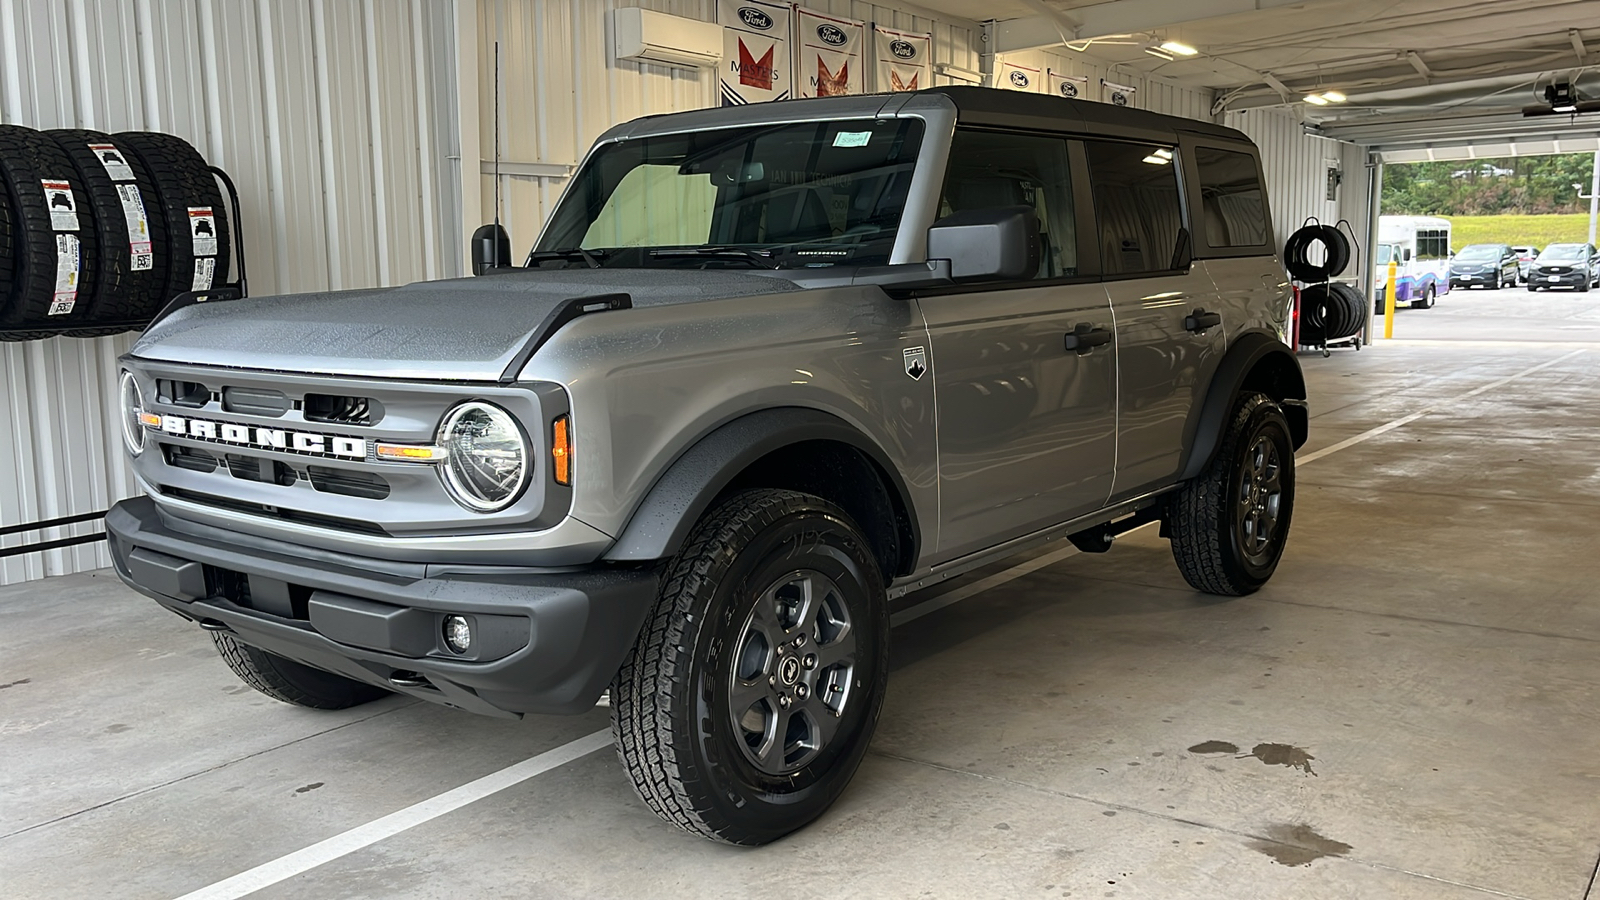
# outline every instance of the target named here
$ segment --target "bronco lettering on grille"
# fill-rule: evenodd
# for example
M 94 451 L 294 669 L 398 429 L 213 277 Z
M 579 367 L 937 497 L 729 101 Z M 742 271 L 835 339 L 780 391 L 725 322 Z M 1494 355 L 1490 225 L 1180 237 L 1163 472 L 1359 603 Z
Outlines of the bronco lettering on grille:
M 257 447 L 276 451 L 357 459 L 367 459 L 367 441 L 363 438 L 317 434 L 164 415 L 160 417 L 160 430 L 164 433 L 214 442 Z

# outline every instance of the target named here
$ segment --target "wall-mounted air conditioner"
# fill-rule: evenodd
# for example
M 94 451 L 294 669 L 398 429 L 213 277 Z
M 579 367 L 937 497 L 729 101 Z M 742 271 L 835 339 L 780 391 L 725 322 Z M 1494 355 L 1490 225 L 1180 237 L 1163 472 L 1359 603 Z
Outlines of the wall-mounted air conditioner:
M 688 68 L 715 66 L 721 61 L 723 53 L 723 28 L 717 24 L 665 14 L 642 8 L 619 8 L 613 12 L 613 28 L 616 57 Z

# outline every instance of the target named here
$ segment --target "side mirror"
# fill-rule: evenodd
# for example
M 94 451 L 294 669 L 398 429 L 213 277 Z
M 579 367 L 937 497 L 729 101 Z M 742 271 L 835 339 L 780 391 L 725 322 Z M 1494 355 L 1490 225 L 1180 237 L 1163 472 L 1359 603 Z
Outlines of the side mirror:
M 1412 251 L 1407 247 L 1403 252 L 1403 261 L 1408 262 L 1412 260 Z
M 493 269 L 513 265 L 509 235 L 505 228 L 497 223 L 490 223 L 479 227 L 472 236 L 469 243 L 473 274 L 480 276 Z
M 1020 205 L 957 212 L 934 223 L 927 233 L 928 259 L 950 260 L 951 276 L 956 281 L 1018 281 L 1032 278 L 1037 274 L 1040 262 L 1040 229 L 1036 211 L 1030 206 Z

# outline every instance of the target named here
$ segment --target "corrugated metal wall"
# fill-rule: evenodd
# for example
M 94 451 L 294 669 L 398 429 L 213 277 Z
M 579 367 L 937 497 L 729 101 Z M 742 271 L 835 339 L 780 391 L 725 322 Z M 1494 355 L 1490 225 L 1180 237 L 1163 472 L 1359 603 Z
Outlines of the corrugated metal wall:
M 596 136 L 614 124 L 641 116 L 714 106 L 717 101 L 716 72 L 708 68 L 690 70 L 611 59 L 608 13 L 619 6 L 640 6 L 707 22 L 715 20 L 716 0 L 479 0 L 480 142 L 484 159 L 492 159 L 494 140 L 493 42 L 501 42 L 500 146 L 503 162 L 552 171 L 538 174 L 501 175 L 503 220 L 511 234 L 514 256 L 525 254 L 566 183 L 565 167 L 575 166 Z M 978 24 L 897 9 L 891 5 L 847 0 L 806 0 L 808 8 L 903 30 L 932 32 L 934 36 L 934 61 L 976 72 L 981 32 Z M 481 201 L 485 222 L 493 216 L 494 178 L 484 177 Z M 939 75 L 935 84 L 952 83 Z
M 421 0 L 0 0 L 0 120 L 38 128 L 81 127 L 105 131 L 156 130 L 182 135 L 235 179 L 241 192 L 251 289 L 256 294 L 392 284 L 461 273 L 461 234 L 452 4 Z M 133 491 L 114 417 L 115 360 L 133 341 L 125 336 L 92 340 L 65 338 L 0 346 L 0 527 L 101 510 Z M 0 558 L 0 584 L 108 565 L 103 545 Z M 0 547 L 94 532 L 99 526 L 90 524 L 0 538 Z

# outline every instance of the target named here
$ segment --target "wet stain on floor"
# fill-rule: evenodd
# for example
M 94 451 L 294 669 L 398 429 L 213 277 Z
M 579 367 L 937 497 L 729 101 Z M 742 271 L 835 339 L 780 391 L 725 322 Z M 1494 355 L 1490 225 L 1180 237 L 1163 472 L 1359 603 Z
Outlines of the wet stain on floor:
M 1253 849 L 1266 855 L 1281 865 L 1295 867 L 1308 866 L 1317 859 L 1344 856 L 1353 848 L 1349 844 L 1322 836 L 1309 826 L 1302 824 L 1278 824 L 1266 829 L 1267 839 L 1254 840 L 1248 845 Z
M 31 684 L 31 678 L 23 678 L 12 682 L 3 684 L 0 684 L 0 690 L 7 689 L 16 686 Z
M 132 730 L 132 726 L 124 723 L 116 723 L 109 726 L 104 729 L 105 733 L 117 734 Z
M 1260 743 L 1251 750 L 1251 755 L 1268 765 L 1279 765 L 1301 770 L 1307 774 L 1316 775 L 1310 764 L 1315 758 L 1302 748 L 1280 743 Z
M 322 787 L 326 783 L 320 782 L 315 782 L 295 789 L 295 793 L 302 794 Z
M 1238 746 L 1230 742 L 1211 740 L 1194 745 L 1188 748 L 1188 753 L 1201 754 L 1236 754 L 1239 750 Z

